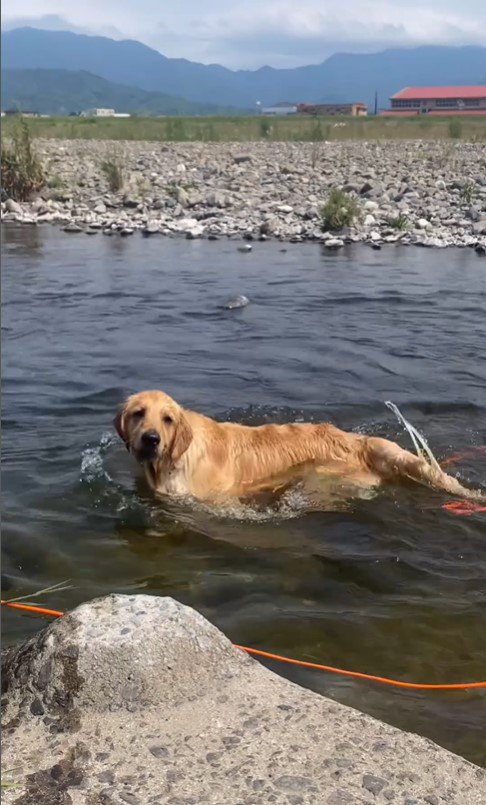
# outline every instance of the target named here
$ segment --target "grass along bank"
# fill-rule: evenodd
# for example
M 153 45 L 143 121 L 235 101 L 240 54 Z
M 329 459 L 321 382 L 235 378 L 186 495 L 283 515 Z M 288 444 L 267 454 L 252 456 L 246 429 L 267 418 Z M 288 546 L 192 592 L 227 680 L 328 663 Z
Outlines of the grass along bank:
M 438 117 L 392 118 L 371 116 L 367 118 L 291 116 L 282 118 L 249 116 L 199 117 L 134 117 L 128 118 L 91 118 L 61 117 L 35 118 L 28 121 L 33 138 L 179 142 L 252 142 L 256 141 L 295 142 L 410 140 L 436 141 L 441 140 L 461 140 L 477 142 L 486 141 L 486 117 Z M 2 122 L 2 135 L 10 137 L 15 127 L 15 118 L 4 118 Z

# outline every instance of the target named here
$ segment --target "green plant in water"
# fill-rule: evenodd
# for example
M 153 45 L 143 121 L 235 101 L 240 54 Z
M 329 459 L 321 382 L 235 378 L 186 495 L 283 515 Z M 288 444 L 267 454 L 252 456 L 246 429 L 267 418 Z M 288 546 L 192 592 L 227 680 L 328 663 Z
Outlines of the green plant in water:
M 339 230 L 346 226 L 350 226 L 359 215 L 360 211 L 359 205 L 357 199 L 339 188 L 333 188 L 330 193 L 327 201 L 320 210 L 321 223 L 323 230 Z
M 124 182 L 123 170 L 120 164 L 117 160 L 107 160 L 102 163 L 101 168 L 107 180 L 110 191 L 115 192 L 122 189 Z
M 410 227 L 410 222 L 406 215 L 402 213 L 400 213 L 389 221 L 390 226 L 400 231 L 407 231 Z
M 476 184 L 472 181 L 466 181 L 461 188 L 460 193 L 460 197 L 463 202 L 468 204 L 472 203 L 476 194 Z
M 456 118 L 450 120 L 448 127 L 449 137 L 452 139 L 460 139 L 462 135 L 462 126 L 461 121 Z
M 29 128 L 24 118 L 20 116 L 12 133 L 10 144 L 2 139 L 1 152 L 1 178 L 2 188 L 9 197 L 17 201 L 26 201 L 32 193 L 40 190 L 45 182 L 44 172 L 40 159 L 32 147 Z

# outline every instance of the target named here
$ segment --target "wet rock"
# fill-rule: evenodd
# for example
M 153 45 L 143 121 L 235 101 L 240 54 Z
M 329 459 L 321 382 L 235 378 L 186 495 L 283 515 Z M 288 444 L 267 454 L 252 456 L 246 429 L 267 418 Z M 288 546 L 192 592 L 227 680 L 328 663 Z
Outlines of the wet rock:
M 223 307 L 228 310 L 238 309 L 245 307 L 249 304 L 249 300 L 246 296 L 242 295 L 237 296 L 230 299 L 225 303 Z
M 12 199 L 7 197 L 5 204 L 5 208 L 7 212 L 13 213 L 21 215 L 23 212 L 22 206 L 17 202 Z
M 344 246 L 344 242 L 342 239 L 338 238 L 330 238 L 325 241 L 325 247 L 331 250 L 336 250 Z
M 63 231 L 67 233 L 79 233 L 83 231 L 82 227 L 81 227 L 74 223 L 71 223 L 63 227 Z
M 152 236 L 150 235 L 160 234 L 160 229 L 158 225 L 156 224 L 149 224 L 142 229 L 142 234 L 147 237 Z

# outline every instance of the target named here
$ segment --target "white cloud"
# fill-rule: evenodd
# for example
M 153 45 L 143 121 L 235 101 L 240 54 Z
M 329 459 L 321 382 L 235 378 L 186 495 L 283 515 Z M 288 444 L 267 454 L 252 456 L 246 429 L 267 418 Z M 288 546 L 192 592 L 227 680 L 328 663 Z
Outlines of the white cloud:
M 370 51 L 392 46 L 410 46 L 420 44 L 484 44 L 486 40 L 486 5 L 478 0 L 465 0 L 459 5 L 453 0 L 431 0 L 423 6 L 418 0 L 349 0 L 345 7 L 336 0 L 303 0 L 298 4 L 284 0 L 248 0 L 238 4 L 220 0 L 181 0 L 176 4 L 161 4 L 159 0 L 140 0 L 136 4 L 131 0 L 86 0 L 80 5 L 60 0 L 3 0 L 3 19 L 57 15 L 69 21 L 71 27 L 108 35 L 139 39 L 169 56 L 177 56 L 207 63 L 218 62 L 230 67 L 289 66 L 319 62 L 335 51 Z

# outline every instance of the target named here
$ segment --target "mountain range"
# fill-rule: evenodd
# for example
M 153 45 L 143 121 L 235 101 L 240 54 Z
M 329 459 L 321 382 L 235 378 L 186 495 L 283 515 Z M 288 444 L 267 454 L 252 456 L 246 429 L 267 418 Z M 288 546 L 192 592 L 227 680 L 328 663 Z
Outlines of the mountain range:
M 152 48 L 133 40 L 116 40 L 66 31 L 53 31 L 25 27 L 2 32 L 2 68 L 5 72 L 4 97 L 13 98 L 12 88 L 22 83 L 32 89 L 30 107 L 50 106 L 49 92 L 62 94 L 59 88 L 71 86 L 71 104 L 62 98 L 62 108 L 85 108 L 84 98 L 97 97 L 96 105 L 116 106 L 119 111 L 164 110 L 164 103 L 183 104 L 182 99 L 201 105 L 200 109 L 217 106 L 226 108 L 255 109 L 256 101 L 266 105 L 282 102 L 364 102 L 372 106 L 377 91 L 380 107 L 387 107 L 389 97 L 403 87 L 413 85 L 475 84 L 486 83 L 486 46 L 425 46 L 407 49 L 392 49 L 372 54 L 334 54 L 320 64 L 287 69 L 278 69 L 266 66 L 256 70 L 231 70 L 219 65 L 206 65 L 182 59 L 168 58 Z M 135 88 L 151 95 L 128 97 L 129 88 Z M 36 82 L 33 71 L 45 70 Z M 123 90 L 125 100 L 114 101 Z M 186 114 L 197 113 L 188 106 Z M 79 78 L 80 91 L 75 90 Z M 51 71 L 63 71 L 55 76 Z M 159 107 L 154 96 L 159 95 Z
M 125 112 L 141 115 L 203 115 L 234 114 L 242 111 L 206 103 L 200 103 L 159 92 L 153 92 L 112 82 L 84 70 L 42 69 L 2 69 L 1 75 L 2 93 L 2 109 L 34 110 L 40 114 L 55 115 L 64 115 L 98 107 L 113 108 L 118 112 Z

